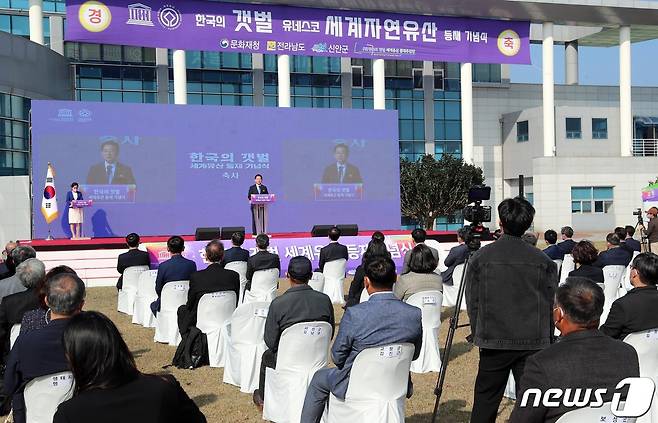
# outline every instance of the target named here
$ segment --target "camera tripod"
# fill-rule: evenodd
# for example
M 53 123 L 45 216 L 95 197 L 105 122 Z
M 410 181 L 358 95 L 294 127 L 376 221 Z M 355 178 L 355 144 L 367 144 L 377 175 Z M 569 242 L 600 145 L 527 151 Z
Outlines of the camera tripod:
M 638 220 L 635 226 L 635 231 L 638 232 L 638 230 L 640 235 L 641 251 L 644 252 L 651 252 L 651 248 L 646 234 L 646 230 L 641 215 L 638 215 Z

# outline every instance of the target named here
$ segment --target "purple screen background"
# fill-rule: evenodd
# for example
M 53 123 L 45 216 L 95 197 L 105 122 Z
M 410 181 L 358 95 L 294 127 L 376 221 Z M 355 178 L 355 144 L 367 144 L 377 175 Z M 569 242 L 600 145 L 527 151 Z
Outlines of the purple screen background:
M 153 105 L 43 101 L 32 101 L 32 151 L 34 206 L 34 236 L 39 239 L 48 235 L 48 226 L 40 212 L 41 202 L 48 161 L 54 166 L 59 218 L 50 225 L 54 237 L 70 236 L 65 199 L 71 182 L 85 183 L 89 167 L 102 162 L 99 145 L 106 140 L 114 140 L 121 145 L 118 162 L 132 168 L 137 188 L 135 203 L 115 203 L 99 202 L 85 212 L 84 234 L 93 237 L 122 236 L 133 231 L 147 235 L 192 234 L 197 226 L 243 226 L 251 232 L 251 214 L 246 194 L 256 173 L 262 174 L 269 192 L 277 195 L 277 201 L 270 207 L 269 232 L 307 232 L 315 224 L 357 223 L 362 229 L 394 229 L 400 226 L 399 164 L 397 112 L 365 110 Z M 319 202 L 313 200 L 313 184 L 320 182 L 324 168 L 333 162 L 333 145 L 343 142 L 350 146 L 349 162 L 360 168 L 364 190 L 363 200 Z M 223 154 L 233 153 L 233 164 L 242 164 L 242 169 L 193 168 L 198 162 L 203 166 L 217 166 Z M 247 168 L 252 152 L 255 166 L 259 166 L 258 154 L 266 154 L 268 168 Z

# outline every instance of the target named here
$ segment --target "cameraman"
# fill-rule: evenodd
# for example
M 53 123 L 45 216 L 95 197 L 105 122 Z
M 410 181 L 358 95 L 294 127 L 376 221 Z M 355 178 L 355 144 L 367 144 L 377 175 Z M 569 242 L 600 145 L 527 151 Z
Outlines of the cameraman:
M 499 405 L 503 395 L 510 369 L 513 373 L 518 388 L 527 357 L 551 344 L 553 333 L 552 307 L 554 294 L 558 280 L 556 264 L 540 250 L 524 242 L 521 237 L 532 224 L 535 212 L 533 206 L 524 198 L 505 199 L 498 207 L 500 225 L 504 234 L 495 242 L 483 247 L 472 256 L 467 272 L 466 300 L 474 344 L 480 348 L 479 368 L 474 390 L 474 404 L 470 423 L 495 422 Z
M 658 214 L 658 208 L 652 206 L 646 213 L 649 220 L 646 231 L 646 236 L 648 240 L 649 244 L 649 250 L 652 252 L 658 252 L 658 220 L 655 219 Z

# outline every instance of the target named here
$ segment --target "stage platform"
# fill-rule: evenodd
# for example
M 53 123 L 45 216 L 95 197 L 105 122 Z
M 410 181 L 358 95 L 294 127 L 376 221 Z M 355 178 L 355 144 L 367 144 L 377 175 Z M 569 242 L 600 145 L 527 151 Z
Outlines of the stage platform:
M 116 271 L 117 257 L 127 249 L 124 238 L 120 237 L 113 238 L 96 238 L 76 240 L 64 239 L 47 240 L 39 239 L 19 241 L 25 245 L 31 245 L 37 252 L 37 257 L 45 263 L 47 269 L 60 265 L 66 265 L 72 267 L 89 287 L 100 286 L 114 286 L 120 274 Z M 282 259 L 282 267 L 289 256 L 294 255 L 309 255 L 309 244 L 317 244 L 320 239 L 323 246 L 326 238 L 312 237 L 309 232 L 297 233 L 277 233 L 271 234 L 271 245 L 281 244 L 283 249 L 278 252 Z M 432 231 L 427 234 L 432 243 L 440 243 L 447 247 L 455 243 L 456 239 L 456 232 Z M 152 247 L 149 252 L 153 255 L 157 245 L 162 249 L 170 235 L 165 236 L 145 236 L 141 238 L 143 250 L 147 246 Z M 358 237 L 362 242 L 357 246 L 353 246 L 352 253 L 362 254 L 373 231 L 360 231 Z M 403 237 L 408 239 L 395 242 L 407 245 L 411 241 L 408 230 L 383 231 L 386 237 L 399 238 Z M 194 235 L 185 235 L 184 240 L 191 243 L 196 240 Z M 246 244 L 253 244 L 253 236 L 248 234 Z M 160 252 L 154 260 L 158 261 L 166 258 Z M 156 268 L 157 264 L 152 264 L 152 268 Z M 203 246 L 196 245 L 197 250 Z M 401 255 L 399 247 L 397 251 Z

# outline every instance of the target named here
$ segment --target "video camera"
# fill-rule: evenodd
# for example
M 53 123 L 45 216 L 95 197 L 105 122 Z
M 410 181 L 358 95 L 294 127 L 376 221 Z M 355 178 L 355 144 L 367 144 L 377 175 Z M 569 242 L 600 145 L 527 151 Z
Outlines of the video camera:
M 487 222 L 491 222 L 491 206 L 482 206 L 481 203 L 490 199 L 490 194 L 491 188 L 483 185 L 475 185 L 469 189 L 468 198 L 468 202 L 475 204 L 465 206 L 462 211 L 462 215 L 464 219 L 471 222 L 471 227 L 474 237 L 485 237 L 489 235 L 489 230 L 481 224 Z
M 636 208 L 634 212 L 633 210 L 633 216 L 637 216 L 637 224 L 641 226 L 643 226 L 644 222 L 642 216 L 642 209 L 640 208 Z

